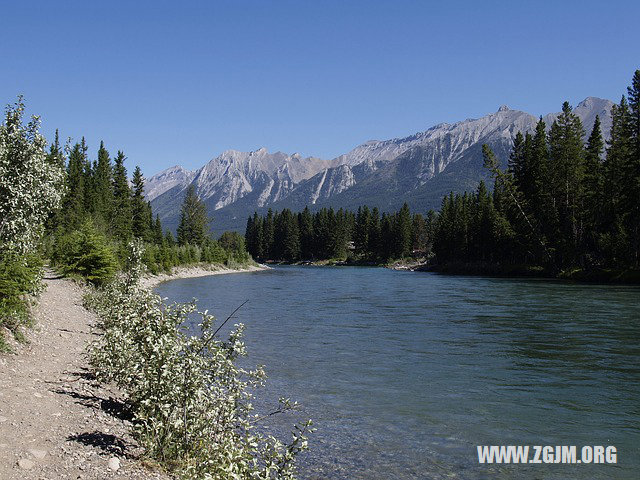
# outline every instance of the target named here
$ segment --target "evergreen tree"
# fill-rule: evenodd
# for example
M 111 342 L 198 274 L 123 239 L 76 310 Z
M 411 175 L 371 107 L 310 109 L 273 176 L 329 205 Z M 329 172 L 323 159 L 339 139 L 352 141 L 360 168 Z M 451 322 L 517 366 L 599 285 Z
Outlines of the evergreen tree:
M 356 222 L 354 236 L 354 241 L 355 253 L 361 257 L 365 258 L 369 258 L 371 255 L 369 240 L 372 219 L 370 209 L 366 205 L 358 209 L 356 217 Z
M 67 230 L 74 230 L 79 228 L 85 217 L 85 158 L 82 149 L 81 144 L 77 143 L 72 148 L 69 157 L 67 169 L 66 195 L 63 201 L 64 225 Z
M 628 94 L 630 133 L 630 150 L 625 162 L 624 171 L 624 194 L 622 199 L 626 215 L 625 224 L 629 234 L 631 261 L 635 267 L 640 266 L 640 70 L 636 70 L 632 79 L 632 83 L 628 90 Z
M 623 95 L 619 105 L 614 105 L 611 110 L 612 124 L 604 166 L 604 210 L 603 219 L 605 223 L 603 227 L 603 234 L 601 238 L 602 249 L 607 263 L 617 266 L 624 265 L 629 257 L 627 232 L 624 227 L 625 211 L 624 190 L 627 182 L 625 178 L 627 160 L 630 156 L 632 151 L 631 138 L 631 118 L 627 101 Z
M 411 230 L 411 247 L 412 251 L 417 251 L 421 253 L 427 253 L 428 234 L 427 223 L 423 215 L 417 213 L 413 215 Z
M 104 142 L 101 141 L 98 153 L 98 157 L 94 169 L 94 181 L 93 188 L 95 189 L 96 203 L 96 215 L 98 224 L 106 225 L 113 217 L 114 192 L 113 187 L 113 177 L 111 161 L 108 151 L 104 148 Z
M 140 167 L 136 165 L 132 179 L 132 187 L 133 187 L 131 204 L 132 214 L 132 227 L 133 235 L 139 238 L 150 241 L 151 239 L 151 227 L 150 208 L 144 197 L 144 178 Z
M 262 246 L 263 255 L 267 258 L 273 259 L 274 247 L 274 231 L 275 233 L 274 215 L 273 211 L 270 207 L 264 222 L 263 233 L 263 248 Z
M 60 169 L 64 169 L 66 164 L 65 161 L 64 153 L 60 145 L 59 138 L 59 132 L 56 128 L 54 140 L 51 144 L 49 152 L 47 156 L 47 162 L 51 164 Z
M 394 244 L 393 253 L 397 258 L 401 258 L 407 256 L 411 253 L 412 237 L 412 221 L 409 207 L 407 203 L 405 202 L 400 210 L 395 217 L 394 228 Z
M 313 249 L 314 245 L 314 240 L 313 217 L 308 207 L 307 207 L 298 215 L 298 220 L 300 235 L 300 250 L 301 258 L 307 260 L 314 258 L 314 253 Z
M 113 176 L 113 197 L 114 201 L 112 215 L 110 223 L 112 225 L 114 236 L 123 241 L 128 241 L 132 234 L 132 220 L 131 191 L 128 183 L 127 172 L 124 163 L 126 158 L 123 152 L 118 151 L 115 161 Z
M 163 243 L 163 231 L 161 221 L 159 215 L 156 215 L 154 226 L 153 230 L 154 242 L 157 245 L 162 245 Z
M 210 225 L 205 204 L 198 198 L 195 190 L 195 186 L 190 185 L 187 189 L 181 210 L 180 223 L 177 230 L 178 236 L 178 243 L 181 245 L 201 245 L 208 236 Z
M 585 153 L 585 164 L 583 210 L 582 222 L 585 233 L 584 246 L 583 252 L 595 252 L 597 244 L 598 236 L 601 231 L 603 222 L 602 215 L 602 206 L 605 200 L 603 197 L 604 185 L 604 177 L 603 166 L 601 157 L 604 150 L 604 142 L 602 136 L 599 116 L 596 116 L 592 131 L 589 137 Z
M 367 250 L 371 256 L 371 260 L 376 260 L 381 258 L 382 244 L 380 214 L 378 208 L 374 207 L 371 213 L 371 220 L 369 228 L 368 241 L 368 246 Z
M 582 141 L 584 133 L 580 119 L 573 112 L 568 102 L 564 102 L 562 112 L 552 126 L 549 137 L 550 149 L 550 156 L 554 174 L 551 179 L 553 202 L 557 213 L 559 230 L 554 237 L 559 255 L 558 262 L 560 266 L 572 265 L 583 233 L 579 221 L 581 214 L 581 204 L 584 169 L 584 147 Z

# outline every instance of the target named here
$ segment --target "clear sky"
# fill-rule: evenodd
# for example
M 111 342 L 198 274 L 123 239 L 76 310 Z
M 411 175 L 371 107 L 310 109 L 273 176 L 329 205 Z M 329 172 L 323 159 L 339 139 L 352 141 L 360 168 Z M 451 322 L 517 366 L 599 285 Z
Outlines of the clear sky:
M 226 149 L 253 150 L 258 148 L 332 158 L 369 139 L 384 139 L 416 133 L 440 122 L 452 122 L 493 112 L 502 104 L 538 115 L 558 110 L 565 99 L 574 105 L 589 95 L 619 100 L 640 62 L 640 2 L 636 1 L 373 1 L 137 1 L 3 1 L 0 11 L 0 101 L 5 105 L 24 93 L 29 111 L 43 116 L 43 131 L 49 139 L 56 127 L 64 138 L 86 136 L 93 159 L 101 138 L 112 153 L 121 148 L 128 157 L 128 168 L 139 164 L 147 175 L 176 164 L 195 169 Z

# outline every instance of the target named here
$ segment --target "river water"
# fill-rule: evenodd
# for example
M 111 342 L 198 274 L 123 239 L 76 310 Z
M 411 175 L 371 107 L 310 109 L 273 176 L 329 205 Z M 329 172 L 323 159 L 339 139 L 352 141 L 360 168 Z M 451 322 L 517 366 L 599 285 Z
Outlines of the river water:
M 286 439 L 292 421 L 312 417 L 317 431 L 310 439 L 311 450 L 301 458 L 302 479 L 532 479 L 640 479 L 640 291 L 639 287 L 572 284 L 547 280 L 483 278 L 394 271 L 380 268 L 288 266 L 265 271 L 176 280 L 162 284 L 155 290 L 169 301 L 198 299 L 199 307 L 223 319 L 246 299 L 250 300 L 233 319 L 247 326 L 248 364 L 265 364 L 269 384 L 257 392 L 259 409 L 266 411 L 283 395 L 303 405 L 299 412 L 274 417 L 268 427 Z M 576 445 L 579 460 L 583 445 L 614 445 L 617 450 L 617 464 L 590 464 L 480 465 L 477 453 L 477 445 Z

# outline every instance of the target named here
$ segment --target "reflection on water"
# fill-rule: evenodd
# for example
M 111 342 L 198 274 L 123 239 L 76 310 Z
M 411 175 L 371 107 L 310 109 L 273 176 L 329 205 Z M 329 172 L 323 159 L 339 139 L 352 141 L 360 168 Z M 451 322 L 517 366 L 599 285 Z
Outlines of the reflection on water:
M 280 267 L 270 271 L 179 280 L 161 285 L 156 291 L 173 302 L 198 298 L 200 306 L 223 318 L 247 298 L 252 300 L 237 314 L 237 320 L 246 324 L 250 364 L 266 364 L 269 385 L 258 394 L 269 405 L 285 394 L 304 404 L 301 414 L 280 417 L 270 426 L 285 435 L 295 417 L 312 417 L 318 430 L 311 440 L 312 451 L 304 457 L 305 478 L 359 479 L 467 478 L 636 479 L 640 468 L 640 291 L 637 287 L 581 285 L 549 281 L 453 277 L 370 268 Z M 618 449 L 618 465 L 576 465 L 496 466 L 478 465 L 475 445 L 615 445 Z

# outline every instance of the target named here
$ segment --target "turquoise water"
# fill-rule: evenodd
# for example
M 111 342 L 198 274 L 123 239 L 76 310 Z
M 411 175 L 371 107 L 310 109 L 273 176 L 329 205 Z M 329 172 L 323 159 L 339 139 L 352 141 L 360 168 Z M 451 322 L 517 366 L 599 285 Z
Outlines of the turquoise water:
M 247 298 L 251 301 L 237 313 L 235 321 L 246 324 L 250 364 L 265 364 L 269 378 L 267 387 L 258 392 L 258 408 L 266 410 L 282 395 L 300 401 L 303 410 L 274 419 L 269 427 L 287 438 L 288 426 L 296 419 L 312 418 L 318 430 L 310 439 L 311 451 L 302 458 L 303 479 L 401 479 L 454 478 L 635 479 L 640 477 L 640 291 L 637 287 L 582 285 L 549 281 L 446 276 L 371 268 L 337 267 L 280 267 L 267 271 L 178 280 L 159 285 L 156 292 L 174 302 L 198 298 L 200 307 L 223 319 Z M 578 454 L 583 445 L 615 445 L 618 451 L 617 465 L 478 465 L 476 445 L 578 445 Z

